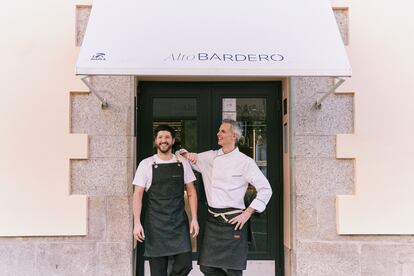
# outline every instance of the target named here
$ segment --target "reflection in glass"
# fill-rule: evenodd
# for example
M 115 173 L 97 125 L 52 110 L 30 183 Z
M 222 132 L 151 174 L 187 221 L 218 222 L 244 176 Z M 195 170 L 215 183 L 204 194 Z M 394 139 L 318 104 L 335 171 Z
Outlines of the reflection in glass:
M 153 111 L 154 119 L 161 120 L 172 120 L 176 119 L 179 120 L 184 119 L 188 119 L 192 118 L 195 119 L 197 115 L 197 102 L 195 98 L 153 98 Z
M 265 176 L 267 176 L 267 154 L 266 99 L 262 98 L 225 98 L 223 101 L 223 119 L 226 118 L 234 119 L 239 122 L 240 126 L 242 127 L 243 133 L 238 145 L 240 151 L 254 159 L 256 163 Z M 260 214 L 256 212 L 251 219 L 251 227 L 250 232 L 251 240 L 249 244 L 249 252 L 259 253 L 262 252 L 267 252 L 268 243 L 267 242 L 268 235 L 267 234 L 268 227 L 267 222 L 267 216 L 266 211 Z M 249 184 L 245 196 L 245 203 L 248 207 L 256 196 L 256 191 L 254 187 Z

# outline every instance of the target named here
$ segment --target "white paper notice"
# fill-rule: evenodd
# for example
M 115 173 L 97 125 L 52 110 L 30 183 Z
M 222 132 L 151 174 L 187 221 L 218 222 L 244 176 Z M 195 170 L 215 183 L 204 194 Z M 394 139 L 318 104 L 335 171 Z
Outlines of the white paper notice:
M 236 98 L 226 98 L 224 99 L 223 100 L 223 112 L 236 112 Z

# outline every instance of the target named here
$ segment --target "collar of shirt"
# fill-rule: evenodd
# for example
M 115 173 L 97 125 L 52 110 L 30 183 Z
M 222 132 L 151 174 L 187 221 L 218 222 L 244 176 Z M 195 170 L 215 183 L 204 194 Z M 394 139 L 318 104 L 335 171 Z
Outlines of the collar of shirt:
M 238 153 L 239 151 L 238 147 L 234 147 L 236 148 L 230 152 L 226 153 L 223 152 L 222 148 L 219 149 L 217 153 L 217 156 L 224 156 L 222 155 L 230 156 Z
M 154 154 L 153 157 L 153 162 L 158 164 L 169 163 L 176 163 L 177 161 L 177 157 L 174 155 L 172 155 L 172 158 L 168 160 L 164 160 L 160 158 L 159 158 L 157 154 Z

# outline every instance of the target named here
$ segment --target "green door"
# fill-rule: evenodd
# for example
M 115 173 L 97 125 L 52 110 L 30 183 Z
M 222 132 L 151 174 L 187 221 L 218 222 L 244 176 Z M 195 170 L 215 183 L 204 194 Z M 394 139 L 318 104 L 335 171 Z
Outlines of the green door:
M 182 147 L 194 152 L 199 152 L 218 148 L 216 135 L 222 119 L 227 118 L 238 120 L 243 130 L 243 136 L 238 145 L 241 152 L 253 158 L 272 185 L 273 195 L 264 213 L 254 215 L 251 220 L 251 241 L 249 245 L 249 260 L 275 260 L 276 275 L 283 275 L 283 225 L 282 208 L 283 204 L 282 181 L 282 145 L 281 82 L 142 82 L 138 86 L 139 99 L 136 122 L 137 126 L 137 161 L 152 155 L 155 151 L 153 146 L 152 129 L 159 124 L 169 124 L 177 130 L 177 137 Z M 201 176 L 197 174 L 197 188 L 199 199 L 199 212 L 198 216 L 201 229 L 199 237 L 192 241 L 193 249 L 193 258 L 197 260 L 199 243 L 202 239 L 202 231 L 207 211 L 206 202 Z M 137 252 L 137 275 L 143 275 L 143 264 L 142 249 L 139 245 Z M 255 190 L 252 186 L 247 189 L 245 200 L 254 197 Z M 145 198 L 143 211 L 145 213 Z

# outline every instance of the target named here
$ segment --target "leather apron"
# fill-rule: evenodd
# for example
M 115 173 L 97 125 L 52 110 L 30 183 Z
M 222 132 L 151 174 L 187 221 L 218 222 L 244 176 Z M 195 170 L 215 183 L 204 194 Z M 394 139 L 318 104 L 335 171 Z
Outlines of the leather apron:
M 148 200 L 146 214 L 144 219 L 145 225 L 145 249 L 144 256 L 151 257 L 170 256 L 191 251 L 191 244 L 189 232 L 189 225 L 184 202 L 184 171 L 181 162 L 174 163 L 158 164 L 154 163 L 152 166 L 152 184 L 147 192 Z
M 216 217 L 209 212 L 206 222 L 203 242 L 201 246 L 198 265 L 237 270 L 245 270 L 247 264 L 248 242 L 248 234 L 246 225 L 240 230 L 234 230 L 235 225 L 229 223 L 219 216 Z M 207 207 L 212 211 L 216 213 L 223 213 L 236 210 L 236 208 L 225 208 L 219 209 L 217 208 Z M 240 214 L 234 214 L 232 215 L 227 215 L 225 216 L 228 220 Z

